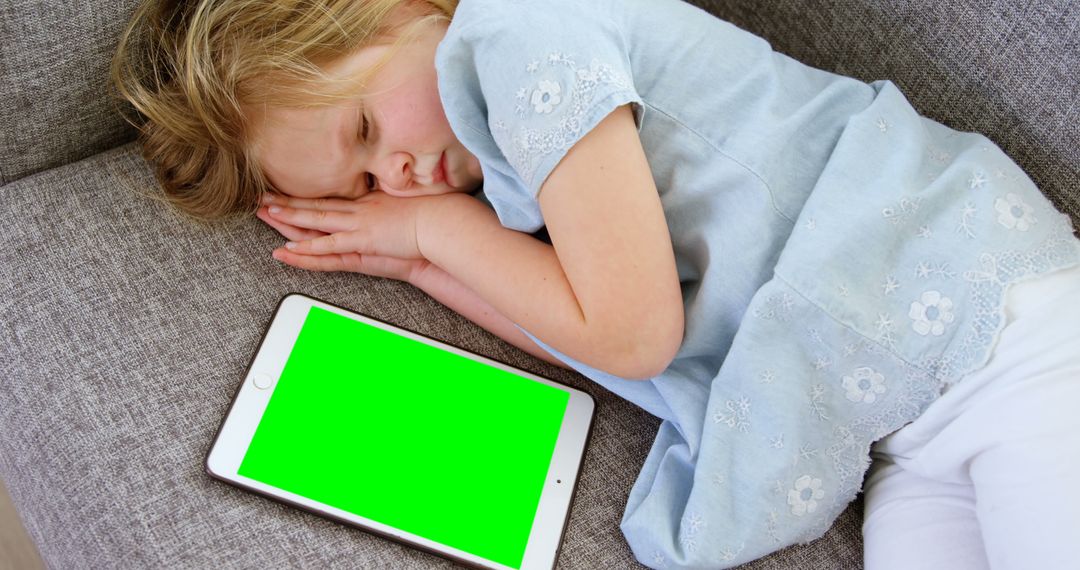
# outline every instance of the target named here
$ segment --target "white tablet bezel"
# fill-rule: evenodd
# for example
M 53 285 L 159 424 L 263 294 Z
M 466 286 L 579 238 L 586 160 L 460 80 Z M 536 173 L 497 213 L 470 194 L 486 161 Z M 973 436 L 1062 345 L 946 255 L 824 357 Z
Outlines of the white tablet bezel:
M 239 475 L 237 471 L 259 423 L 311 307 L 318 307 L 332 312 L 562 390 L 569 394 L 566 410 L 520 570 L 549 569 L 554 566 L 569 513 L 592 423 L 594 401 L 587 393 L 499 362 L 304 295 L 292 293 L 282 299 L 251 363 L 207 457 L 206 469 L 211 476 L 280 501 L 470 565 L 503 570 L 509 567 L 477 556 Z M 260 388 L 254 384 L 257 377 L 262 385 L 269 380 L 270 388 Z

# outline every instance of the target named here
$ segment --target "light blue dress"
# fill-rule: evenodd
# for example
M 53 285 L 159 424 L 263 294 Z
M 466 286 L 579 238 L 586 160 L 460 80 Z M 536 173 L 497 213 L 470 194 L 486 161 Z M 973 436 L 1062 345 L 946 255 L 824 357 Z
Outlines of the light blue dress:
M 1056 211 L 1015 163 L 984 136 L 957 132 L 919 116 L 892 83 L 866 83 L 814 69 L 772 51 L 766 41 L 676 0 L 551 0 L 545 1 L 463 0 L 436 55 L 440 93 L 454 133 L 482 161 L 485 194 L 505 226 L 530 233 L 544 226 L 536 192 L 569 148 L 618 105 L 632 104 L 671 233 L 685 306 L 685 339 L 670 368 L 648 382 L 624 381 L 547 349 L 585 375 L 664 420 L 630 496 L 621 527 L 636 557 L 650 567 L 713 568 L 738 565 L 789 545 L 820 537 L 860 489 L 872 442 L 910 422 L 947 387 L 986 362 L 1003 322 L 1003 295 L 1009 284 L 1080 263 L 1080 248 L 1067 217 Z

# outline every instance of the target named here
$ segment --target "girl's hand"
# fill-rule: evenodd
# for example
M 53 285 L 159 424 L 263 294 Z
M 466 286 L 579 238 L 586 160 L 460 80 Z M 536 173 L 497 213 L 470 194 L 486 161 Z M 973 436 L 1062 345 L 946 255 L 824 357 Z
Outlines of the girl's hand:
M 411 282 L 418 276 L 431 264 L 425 259 L 403 259 L 386 256 L 366 255 L 355 253 L 312 255 L 297 253 L 285 248 L 279 248 L 273 251 L 273 257 L 279 261 L 298 268 L 315 271 L 345 271 Z M 326 236 L 325 232 L 301 228 L 276 219 L 270 214 L 268 206 L 262 206 L 255 215 L 269 225 L 290 241 L 297 242 L 315 239 Z
M 304 233 L 304 239 L 287 242 L 286 248 L 294 253 L 308 255 L 345 254 L 355 253 L 405 259 L 423 259 L 417 240 L 417 222 L 422 210 L 434 197 L 399 198 L 380 192 L 373 192 L 355 200 L 330 198 L 318 199 L 306 199 L 277 195 L 267 196 L 270 219 L 304 230 L 326 234 L 318 237 L 313 233 Z

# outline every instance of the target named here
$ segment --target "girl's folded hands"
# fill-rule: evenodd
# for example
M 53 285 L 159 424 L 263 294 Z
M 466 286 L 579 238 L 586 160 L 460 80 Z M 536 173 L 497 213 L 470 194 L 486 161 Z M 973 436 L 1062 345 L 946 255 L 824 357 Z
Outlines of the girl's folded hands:
M 279 261 L 303 269 L 321 271 L 347 271 L 407 281 L 417 272 L 429 264 L 420 252 L 416 237 L 417 220 L 424 207 L 430 205 L 431 197 L 397 198 L 378 191 L 355 200 L 335 198 L 303 199 L 277 194 L 267 194 L 256 215 L 290 241 L 285 246 L 274 250 L 273 257 Z

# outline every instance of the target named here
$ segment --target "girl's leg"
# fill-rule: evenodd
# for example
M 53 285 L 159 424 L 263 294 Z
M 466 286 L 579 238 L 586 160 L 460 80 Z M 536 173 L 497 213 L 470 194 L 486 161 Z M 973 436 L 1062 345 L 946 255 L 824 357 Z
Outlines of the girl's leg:
M 973 488 L 969 485 L 945 483 L 922 477 L 897 465 L 886 457 L 879 457 L 872 468 L 864 488 L 865 518 L 863 529 L 865 562 L 865 570 L 914 569 L 984 570 L 989 568 L 976 513 Z
M 988 431 L 987 444 L 971 456 L 970 471 L 977 498 L 976 507 L 989 560 L 994 569 L 1074 568 L 1080 565 L 1080 364 L 1034 381 L 1038 389 L 1015 391 L 984 412 L 983 421 L 997 423 L 996 429 Z M 1080 344 L 1074 348 L 1080 354 Z
M 983 548 L 990 569 L 1071 567 L 1080 556 L 1080 476 L 1080 271 L 1075 269 L 1015 287 L 1006 304 L 1009 321 L 987 366 L 972 374 L 930 406 L 921 418 L 875 445 L 879 460 L 866 483 L 867 568 L 914 567 L 954 567 L 931 559 L 893 564 L 889 559 L 890 539 L 905 540 L 907 556 L 934 556 L 938 550 L 951 548 L 957 558 L 969 559 L 971 550 Z M 926 530 L 935 528 L 949 534 L 919 546 L 909 539 L 916 534 L 929 541 Z M 972 522 L 978 521 L 978 536 L 971 531 Z

